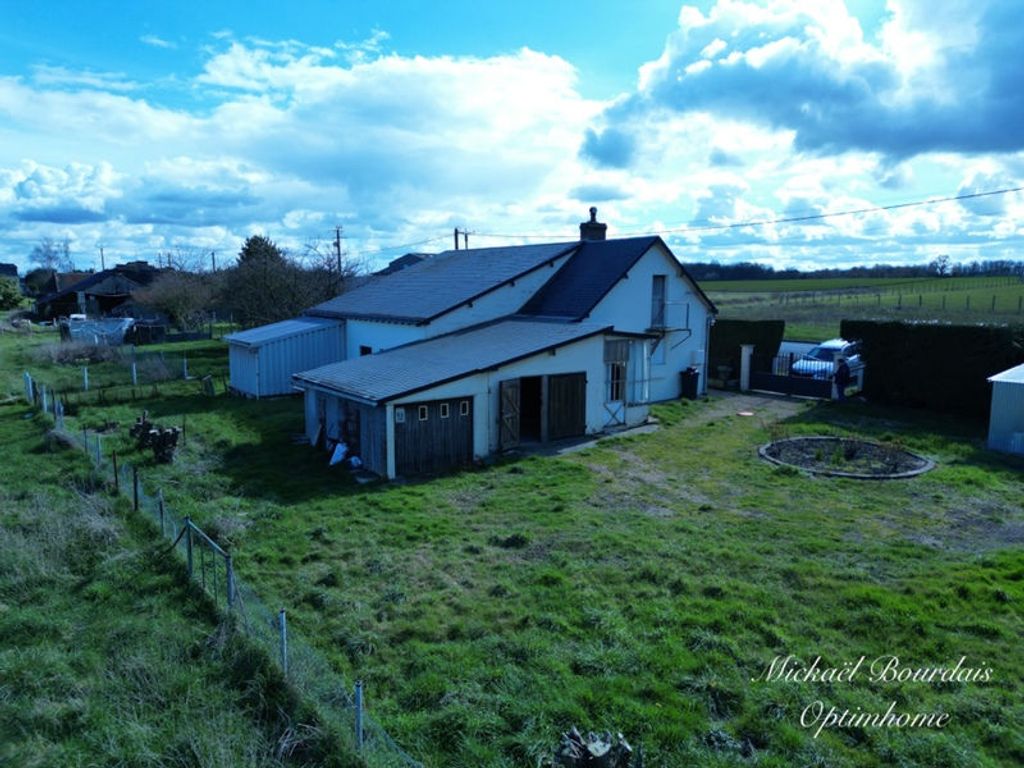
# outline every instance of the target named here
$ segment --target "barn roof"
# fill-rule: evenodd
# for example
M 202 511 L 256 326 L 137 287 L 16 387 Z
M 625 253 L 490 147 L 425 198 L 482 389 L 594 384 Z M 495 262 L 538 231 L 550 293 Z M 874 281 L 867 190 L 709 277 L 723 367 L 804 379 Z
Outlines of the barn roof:
M 667 253 L 672 253 L 657 235 L 631 238 L 581 241 L 574 253 L 558 271 L 522 308 L 521 313 L 541 317 L 557 317 L 569 319 L 584 319 L 594 308 L 628 272 L 650 248 L 659 243 L 663 245 Z M 690 281 L 694 289 L 711 310 L 715 311 L 714 305 L 680 264 L 676 265 Z
M 275 341 L 332 326 L 337 326 L 340 322 L 334 319 L 314 317 L 300 317 L 229 334 L 223 338 L 227 342 L 245 346 L 258 347 L 268 342 Z
M 377 404 L 470 375 L 488 370 L 595 335 L 614 331 L 610 325 L 543 321 L 531 318 L 513 317 L 370 355 L 352 359 L 295 374 L 293 379 Z
M 461 305 L 475 300 L 506 283 L 521 277 L 572 251 L 579 243 L 564 243 L 446 251 L 390 274 L 377 277 L 363 285 L 308 310 L 307 314 L 328 317 L 377 319 L 409 323 L 427 322 Z

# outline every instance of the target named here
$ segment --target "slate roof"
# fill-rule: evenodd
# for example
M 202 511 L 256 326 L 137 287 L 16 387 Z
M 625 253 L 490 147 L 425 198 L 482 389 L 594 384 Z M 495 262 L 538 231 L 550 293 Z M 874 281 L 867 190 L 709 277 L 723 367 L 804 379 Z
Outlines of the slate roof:
M 260 346 L 265 343 L 321 329 L 326 327 L 339 325 L 339 321 L 334 319 L 314 317 L 299 317 L 254 328 L 230 334 L 224 337 L 226 342 L 248 346 Z
M 658 243 L 664 244 L 658 235 L 599 241 L 581 241 L 576 251 L 558 271 L 521 309 L 522 314 L 543 317 L 553 317 L 578 320 L 587 317 L 594 308 L 651 247 Z M 718 310 L 682 266 L 675 262 L 689 279 L 695 290 L 713 312 Z
M 149 265 L 142 267 L 130 265 L 120 265 L 100 272 L 84 273 L 68 273 L 57 275 L 62 285 L 58 290 L 40 299 L 38 303 L 45 304 L 73 293 L 84 292 L 108 279 L 112 279 L 110 286 L 102 295 L 117 295 L 129 293 L 136 288 L 150 284 L 163 271 Z M 81 275 L 80 279 L 69 282 L 67 278 Z
M 612 331 L 611 326 L 597 324 L 546 322 L 530 318 L 512 317 L 385 351 L 324 366 L 295 374 L 294 379 L 333 390 L 370 402 L 380 403 L 484 371 L 591 336 Z
M 427 322 L 463 304 L 475 300 L 511 280 L 517 279 L 576 248 L 579 242 L 487 248 L 443 252 L 393 273 L 375 278 L 360 287 L 312 308 L 305 314 L 330 317 L 377 319 L 409 323 Z

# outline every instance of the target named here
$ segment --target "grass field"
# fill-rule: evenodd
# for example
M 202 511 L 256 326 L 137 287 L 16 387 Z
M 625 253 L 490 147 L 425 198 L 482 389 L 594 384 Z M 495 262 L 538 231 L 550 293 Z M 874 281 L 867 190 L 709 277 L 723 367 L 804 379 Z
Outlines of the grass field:
M 1016 278 L 970 277 L 931 278 L 869 279 L 833 278 L 829 279 L 737 281 L 708 281 L 701 284 L 718 307 L 723 318 L 748 319 L 783 319 L 787 321 L 786 338 L 821 340 L 839 335 L 840 319 L 920 320 L 959 323 L 997 322 L 1024 322 L 1024 282 Z
M 365 679 L 371 710 L 405 748 L 432 766 L 532 766 L 570 725 L 622 731 L 645 749 L 648 765 L 994 766 L 1024 763 L 1024 649 L 1018 641 L 1024 631 L 1024 464 L 983 450 L 983 425 L 854 403 L 838 406 L 779 401 L 755 404 L 753 417 L 738 416 L 739 405 L 729 400 L 656 406 L 663 428 L 653 434 L 610 441 L 567 456 L 514 458 L 489 468 L 418 483 L 360 486 L 291 436 L 301 430 L 301 403 L 293 399 L 256 402 L 202 395 L 184 381 L 144 404 L 157 422 L 189 419 L 190 438 L 173 466 L 154 466 L 120 437 L 107 443 L 140 463 L 146 482 L 233 547 L 238 570 L 270 600 L 294 607 L 290 620 L 351 678 Z M 767 465 L 756 458 L 755 447 L 775 435 L 858 434 L 898 443 L 938 460 L 937 470 L 913 480 L 886 483 L 816 478 Z M 753 682 L 777 655 L 835 664 L 894 653 L 908 666 L 984 666 L 993 669 L 989 682 L 816 684 Z M 946 729 L 828 728 L 817 738 L 799 722 L 802 711 L 816 701 L 852 710 L 950 713 Z M 83 405 L 74 424 L 130 423 L 143 404 Z M 20 372 L 6 378 L 16 392 Z
M 297 701 L 281 688 L 268 664 L 244 645 L 219 633 L 216 615 L 186 580 L 183 569 L 144 525 L 98 484 L 84 455 L 44 437 L 51 421 L 40 414 L 30 418 L 24 403 L 6 399 L 0 406 L 3 460 L 0 464 L 0 764 L 14 766 L 162 766 L 257 767 L 336 764 L 320 747 L 315 730 L 296 737 L 310 721 Z M 3 393 L 17 392 L 20 372 L 13 363 L 34 344 L 52 337 L 1 334 Z

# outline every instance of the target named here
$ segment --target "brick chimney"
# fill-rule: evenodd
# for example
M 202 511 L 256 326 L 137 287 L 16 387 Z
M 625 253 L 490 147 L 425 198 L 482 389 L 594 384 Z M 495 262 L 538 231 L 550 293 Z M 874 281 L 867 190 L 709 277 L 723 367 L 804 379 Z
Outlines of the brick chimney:
M 596 218 L 597 212 L 597 208 L 592 206 L 589 210 L 590 214 L 590 221 L 580 223 L 580 240 L 605 240 L 606 236 L 607 224 L 598 222 Z

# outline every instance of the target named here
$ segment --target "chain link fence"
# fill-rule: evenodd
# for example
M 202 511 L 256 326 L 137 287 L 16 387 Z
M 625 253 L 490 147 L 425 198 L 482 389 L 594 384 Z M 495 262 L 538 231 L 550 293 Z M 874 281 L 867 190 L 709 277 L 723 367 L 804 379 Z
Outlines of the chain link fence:
M 26 373 L 26 399 L 35 407 L 54 417 L 56 429 L 70 442 L 88 454 L 98 475 L 114 484 L 115 491 L 131 499 L 134 509 L 150 519 L 156 528 L 181 558 L 192 581 L 203 590 L 225 618 L 231 617 L 247 638 L 278 663 L 284 676 L 295 689 L 314 704 L 324 724 L 340 734 L 351 734 L 350 742 L 369 768 L 423 768 L 422 764 L 407 753 L 391 738 L 382 725 L 364 709 L 362 683 L 350 686 L 321 653 L 298 634 L 288 629 L 286 609 L 271 610 L 253 587 L 235 574 L 231 555 L 186 516 L 175 513 L 165 502 L 159 489 L 148 488 L 138 468 L 120 459 L 115 452 L 104 446 L 106 434 L 86 429 L 76 433 L 65 427 L 61 403 L 44 384 L 34 380 Z

